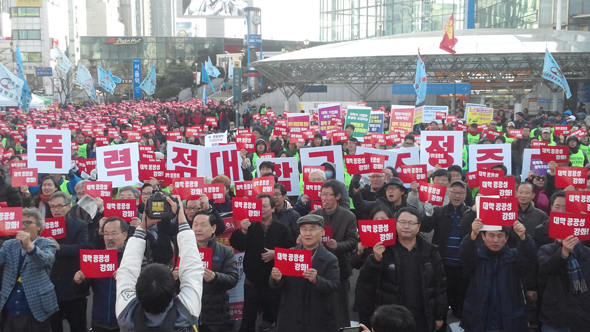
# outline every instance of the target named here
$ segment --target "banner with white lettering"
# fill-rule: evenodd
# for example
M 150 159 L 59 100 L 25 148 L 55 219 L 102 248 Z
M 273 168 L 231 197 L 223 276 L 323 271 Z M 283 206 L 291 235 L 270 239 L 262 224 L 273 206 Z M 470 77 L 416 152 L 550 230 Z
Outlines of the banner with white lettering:
M 42 173 L 65 174 L 69 172 L 71 165 L 71 132 L 67 130 L 47 129 L 29 129 L 27 133 L 28 168 L 36 168 Z
M 114 188 L 137 184 L 139 177 L 139 170 L 138 166 L 139 160 L 139 146 L 136 142 L 127 144 L 99 147 L 96 148 L 97 164 L 96 168 L 98 175 L 98 179 L 102 181 L 111 181 Z
M 469 153 L 469 171 L 488 169 L 495 165 L 500 164 L 505 165 L 508 170 L 507 175 L 511 175 L 511 144 L 493 144 L 479 145 L 468 145 Z
M 169 171 L 178 171 L 182 173 L 184 177 L 195 177 L 204 175 L 204 171 L 206 162 L 205 155 L 205 147 L 182 143 L 167 141 L 167 154 L 166 169 Z
M 269 158 L 264 161 L 271 161 L 274 165 L 275 174 L 278 178 L 278 183 L 283 184 L 286 188 L 288 196 L 300 196 L 299 175 L 299 171 L 297 158 Z M 260 161 L 257 165 L 257 174 L 260 174 Z
M 401 166 L 408 165 L 416 165 L 420 164 L 419 151 L 419 147 L 403 148 L 399 149 L 383 150 L 371 148 L 357 147 L 357 154 L 368 153 L 368 154 L 385 155 L 385 162 L 384 166 L 386 167 L 390 166 L 397 170 L 398 172 L 401 171 Z
M 344 183 L 343 158 L 342 148 L 338 145 L 339 146 L 330 146 L 310 148 L 305 148 L 300 150 L 300 154 L 301 160 L 302 165 L 316 166 L 320 166 L 323 162 L 329 162 L 334 163 L 336 167 L 335 171 L 336 175 L 336 179 Z M 357 150 L 358 153 L 358 147 Z
M 423 131 L 421 134 L 420 157 L 420 164 L 426 164 L 428 170 L 434 169 L 435 165 L 439 165 L 443 168 L 447 168 L 452 165 L 462 166 L 463 132 L 451 131 Z

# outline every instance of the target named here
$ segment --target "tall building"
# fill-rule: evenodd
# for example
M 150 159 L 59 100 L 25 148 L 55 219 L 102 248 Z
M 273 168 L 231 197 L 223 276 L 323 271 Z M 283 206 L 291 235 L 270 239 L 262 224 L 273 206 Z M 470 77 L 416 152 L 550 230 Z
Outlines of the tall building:
M 86 0 L 87 30 L 87 36 L 120 36 L 125 35 L 125 25 L 121 17 L 119 1 L 117 0 Z M 78 2 L 81 0 L 77 0 L 74 2 Z
M 320 0 L 320 42 L 335 42 L 417 32 L 438 31 L 443 30 L 449 17 L 454 13 L 455 29 L 472 28 L 536 28 L 539 23 L 538 19 L 539 9 L 538 0 L 375 0 L 371 1 L 361 0 Z M 568 1 L 582 3 L 578 0 L 563 0 L 564 4 Z M 555 0 L 539 0 L 548 1 L 550 5 Z
M 169 37 L 174 36 L 175 12 L 175 1 L 157 0 L 151 0 L 151 35 L 157 37 Z
M 86 1 L 72 0 L 68 0 L 69 28 L 69 42 L 67 46 L 67 54 L 73 63 L 77 63 L 80 59 L 80 36 L 87 36 L 87 22 Z
M 60 49 L 65 50 L 70 38 L 69 20 L 60 18 L 68 18 L 69 5 L 68 0 L 53 0 L 49 1 L 39 0 L 11 0 L 11 25 L 14 48 L 18 44 L 22 56 L 24 73 L 28 83 L 34 93 L 41 94 L 53 94 L 53 81 L 48 77 L 36 76 L 36 67 L 52 67 L 51 51 L 53 43 L 59 45 Z
M 124 34 L 126 36 L 151 36 L 151 17 L 152 13 L 151 6 L 151 0 L 120 0 L 120 6 L 121 20 L 125 27 Z

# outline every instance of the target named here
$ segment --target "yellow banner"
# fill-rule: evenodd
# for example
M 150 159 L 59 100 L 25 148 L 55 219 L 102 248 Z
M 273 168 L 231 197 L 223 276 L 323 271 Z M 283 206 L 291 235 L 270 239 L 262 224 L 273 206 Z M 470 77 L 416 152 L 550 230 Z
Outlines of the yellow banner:
M 467 125 L 472 123 L 479 124 L 488 124 L 492 121 L 493 117 L 493 108 L 477 107 L 468 107 Z
M 42 7 L 42 0 L 16 0 L 16 6 L 19 7 Z

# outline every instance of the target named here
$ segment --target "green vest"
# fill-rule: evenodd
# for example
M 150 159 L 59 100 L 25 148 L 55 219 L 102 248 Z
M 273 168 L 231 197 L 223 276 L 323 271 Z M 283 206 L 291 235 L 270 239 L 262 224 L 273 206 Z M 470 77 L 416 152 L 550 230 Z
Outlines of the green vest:
M 88 158 L 87 155 L 87 145 L 86 143 L 81 145 L 79 143 L 78 146 L 78 154 L 80 158 Z
M 4 137 L 1 142 L 2 144 L 2 146 L 6 147 L 7 141 L 6 137 L 5 139 Z
M 263 115 L 266 113 L 266 108 L 262 108 L 260 111 L 260 114 Z
M 584 163 L 585 156 L 583 151 L 579 149 L 577 153 L 573 154 L 570 153 L 569 159 L 572 166 L 577 167 L 581 167 L 585 166 Z
M 69 195 L 69 190 L 67 186 L 69 182 L 68 180 L 63 180 L 63 181 L 60 185 L 60 190 L 65 193 L 68 193 Z
M 505 134 L 503 135 L 505 138 L 506 143 L 512 143 L 514 140 L 514 138 L 510 138 L 509 139 L 508 134 Z
M 462 168 L 464 174 L 467 173 L 468 169 L 468 150 L 466 145 L 463 145 L 463 153 L 462 151 L 463 162 L 464 164 Z
M 469 133 L 467 133 L 467 139 L 468 145 L 475 145 L 479 142 L 480 138 L 480 136 L 479 134 L 474 136 Z
M 590 152 L 590 144 L 586 145 L 582 144 L 580 144 L 580 150 L 584 152 L 587 156 Z

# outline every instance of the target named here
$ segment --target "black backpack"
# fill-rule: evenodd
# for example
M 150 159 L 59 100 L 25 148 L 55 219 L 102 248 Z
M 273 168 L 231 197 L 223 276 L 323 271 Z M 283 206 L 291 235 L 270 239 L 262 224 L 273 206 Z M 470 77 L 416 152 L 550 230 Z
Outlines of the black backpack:
M 151 331 L 164 332 L 198 332 L 197 327 L 197 323 L 186 307 L 175 296 L 172 308 L 167 312 L 161 326 L 157 327 L 147 327 L 145 319 L 144 311 L 140 303 L 138 303 L 133 314 L 134 323 L 135 327 L 129 331 L 132 332 L 147 332 Z M 175 327 L 178 311 L 180 311 L 188 320 L 191 326 L 183 327 Z

